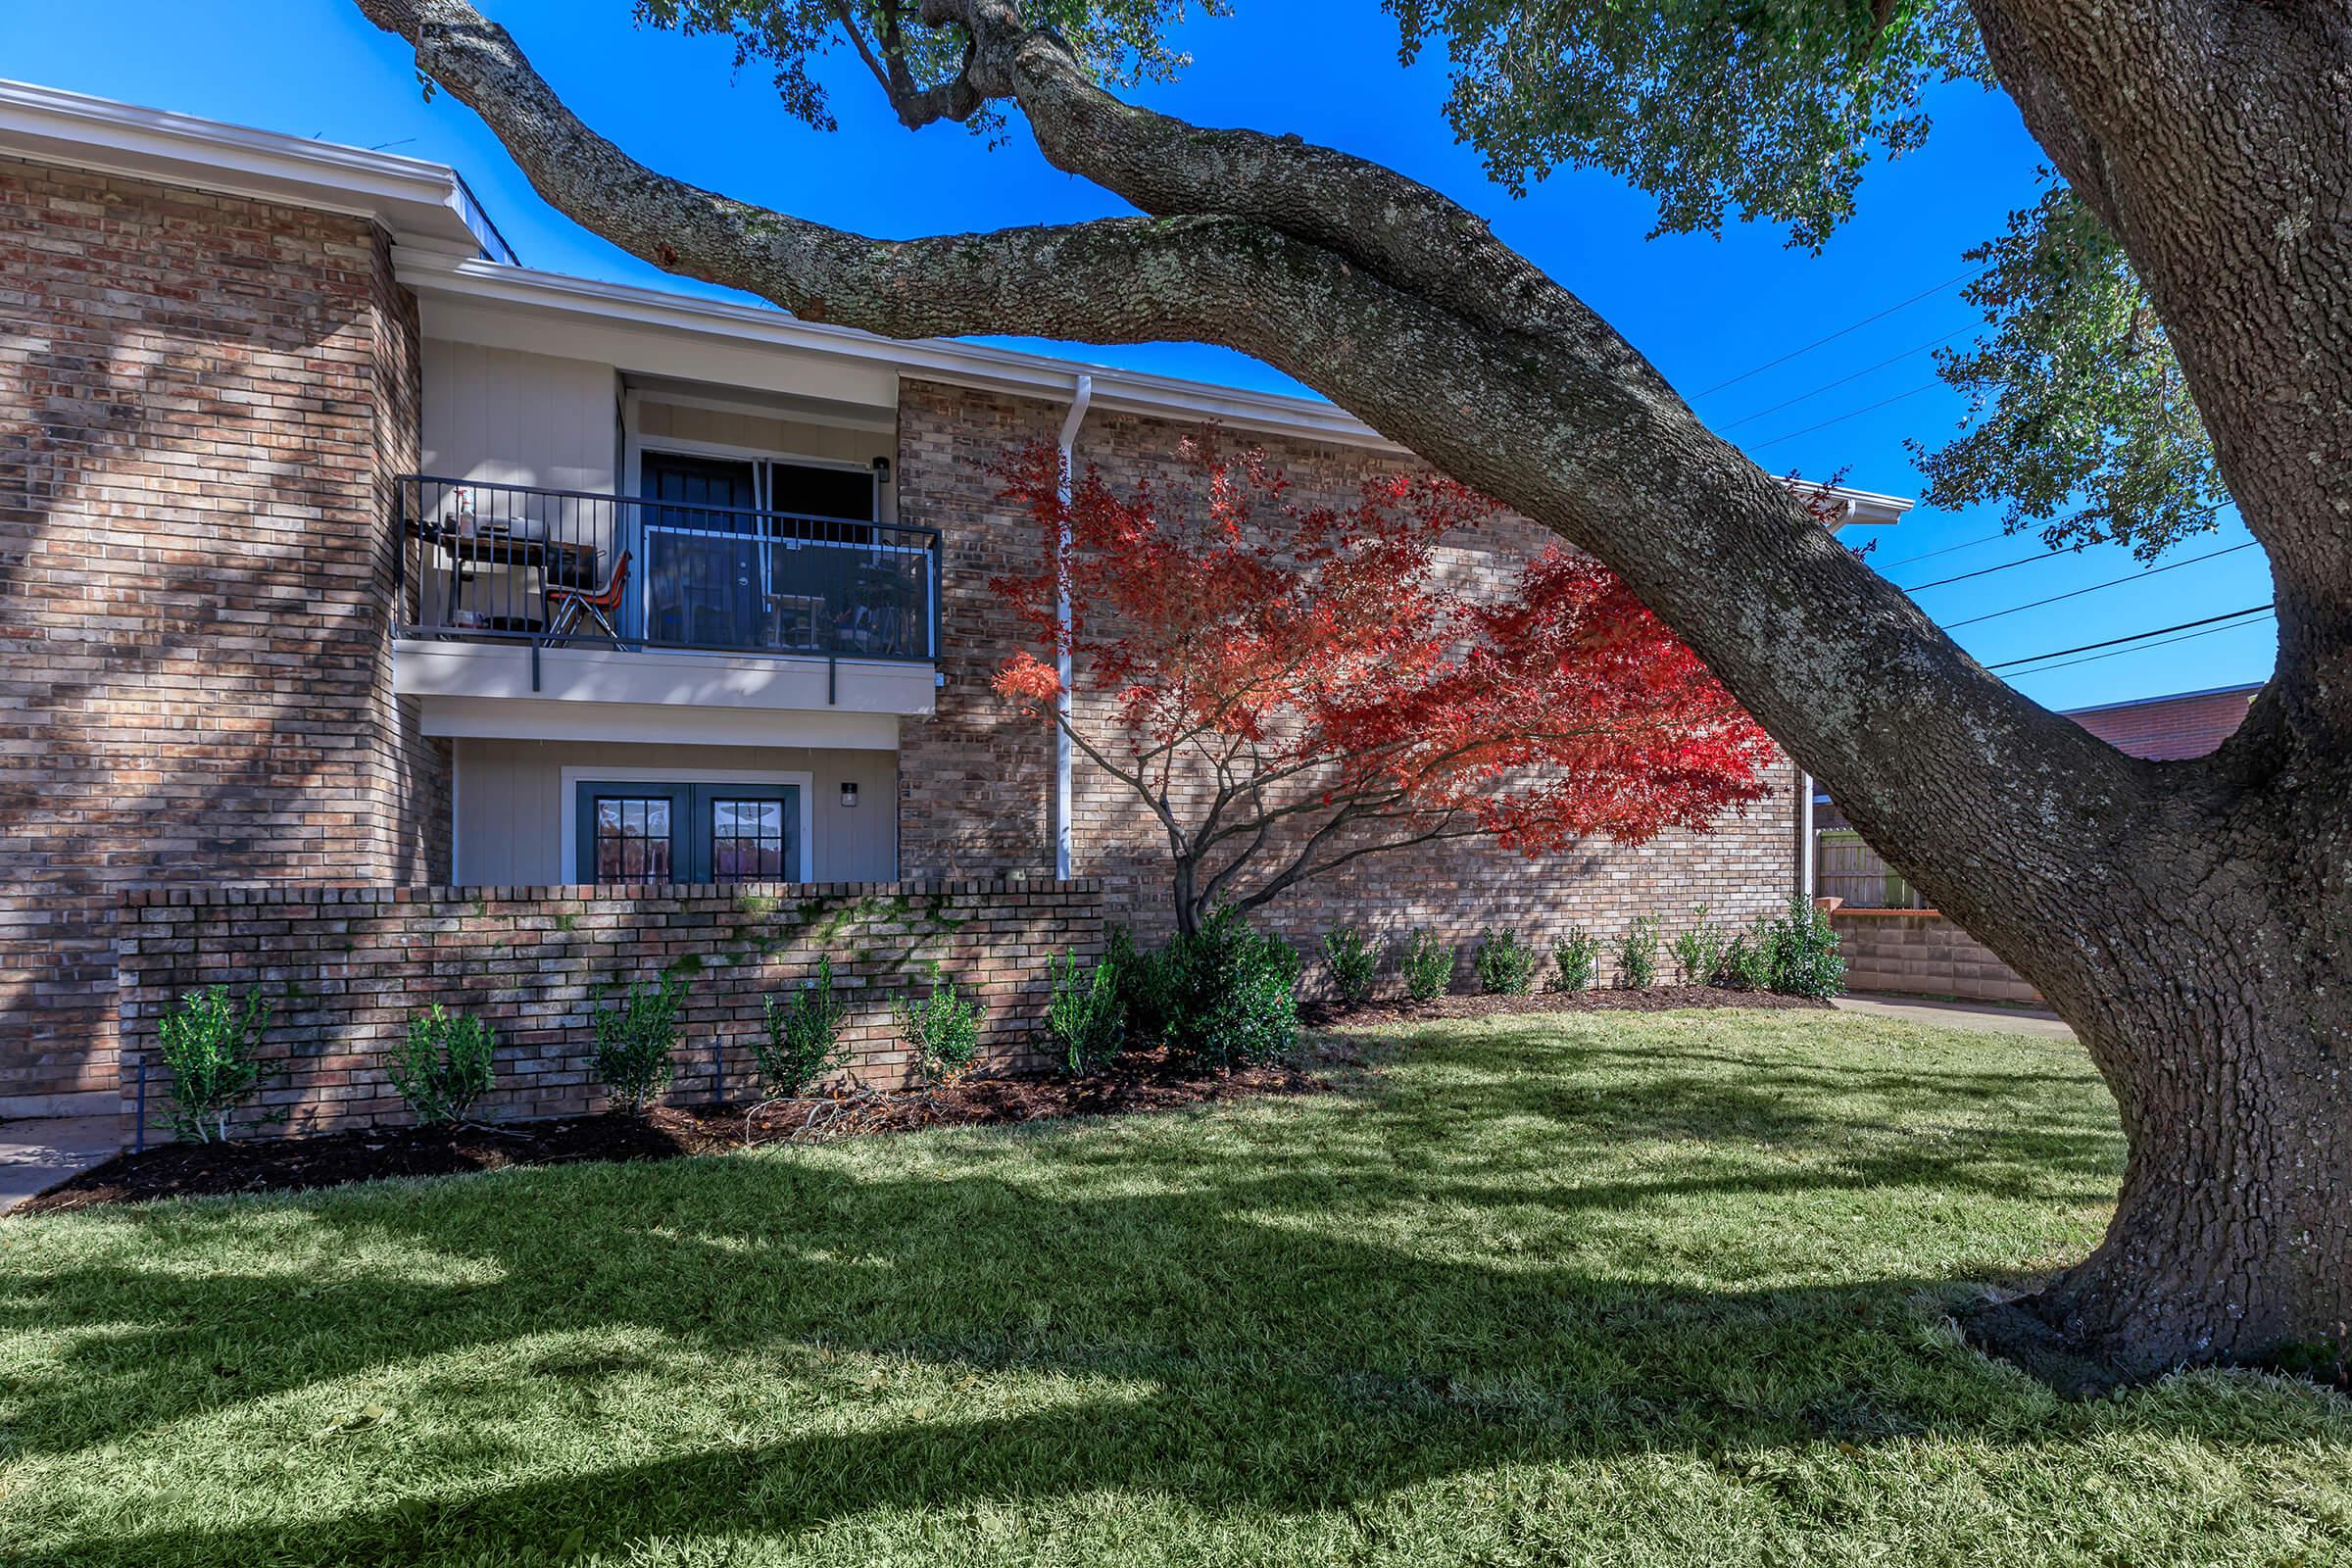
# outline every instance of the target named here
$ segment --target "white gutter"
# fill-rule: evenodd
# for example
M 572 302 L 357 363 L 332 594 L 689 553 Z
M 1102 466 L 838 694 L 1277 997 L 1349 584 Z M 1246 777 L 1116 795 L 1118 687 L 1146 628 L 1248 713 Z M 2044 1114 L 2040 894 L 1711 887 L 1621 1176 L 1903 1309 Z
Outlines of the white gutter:
M 1070 648 L 1073 621 L 1067 564 L 1072 541 L 1066 514 L 1073 497 L 1073 443 L 1093 400 L 1094 377 L 1082 373 L 1076 377 L 1071 401 L 1059 431 L 1057 500 L 1063 514 L 1056 542 L 1058 693 L 1054 733 L 1055 800 L 1054 816 L 1055 839 L 1055 877 L 1067 881 L 1073 874 L 1073 746 L 1067 727 L 1070 721 L 1073 663 Z
M 1800 768 L 1798 772 L 1799 794 L 1798 827 L 1799 845 L 1799 892 L 1809 906 L 1817 896 L 1817 830 L 1815 824 L 1815 800 L 1816 786 L 1812 775 Z
M 252 199 L 375 219 L 393 231 L 397 243 L 454 262 L 484 245 L 467 217 L 471 200 L 455 171 L 444 165 L 293 136 L 0 78 L 0 154 Z

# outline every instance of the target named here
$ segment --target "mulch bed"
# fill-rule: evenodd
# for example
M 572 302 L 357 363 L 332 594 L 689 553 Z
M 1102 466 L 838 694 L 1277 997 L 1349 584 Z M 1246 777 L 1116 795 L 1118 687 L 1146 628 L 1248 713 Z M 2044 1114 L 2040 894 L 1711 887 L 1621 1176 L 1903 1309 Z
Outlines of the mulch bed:
M 376 1178 L 442 1175 L 592 1160 L 630 1161 L 718 1152 L 745 1147 L 749 1113 L 751 1142 L 763 1143 L 909 1131 L 923 1127 L 1006 1124 L 1083 1115 L 1157 1111 L 1258 1096 L 1306 1094 L 1332 1087 L 1332 1079 L 1313 1068 L 1355 1068 L 1359 1061 L 1350 1048 L 1336 1042 L 1310 1052 L 1307 1066 L 1277 1065 L 1215 1074 L 1189 1070 L 1160 1051 L 1132 1054 L 1111 1071 L 1082 1080 L 1029 1073 L 978 1077 L 923 1095 L 893 1096 L 858 1091 L 759 1106 L 657 1106 L 642 1118 L 615 1112 L 487 1126 L 383 1128 L 216 1144 L 171 1143 L 117 1156 L 47 1191 L 12 1212 L 32 1214 L 167 1198 L 298 1191 Z
M 117 1156 L 51 1189 L 13 1211 L 31 1214 L 159 1199 L 308 1190 L 377 1178 L 443 1175 L 592 1160 L 629 1161 L 712 1153 L 762 1143 L 893 1133 L 927 1127 L 997 1125 L 1086 1115 L 1151 1112 L 1259 1096 L 1306 1094 L 1332 1088 L 1328 1070 L 1366 1071 L 1362 1058 L 1343 1040 L 1313 1044 L 1303 1065 L 1273 1065 L 1220 1073 L 1192 1070 L 1161 1050 L 1129 1054 L 1110 1071 L 1081 1080 L 1035 1072 L 980 1076 L 924 1095 L 841 1091 L 814 1099 L 751 1106 L 658 1106 L 642 1117 L 613 1113 L 455 1128 L 385 1128 L 218 1144 L 171 1143 Z M 1506 1014 L 1693 1008 L 1824 1009 L 1822 1001 L 1698 986 L 1520 995 L 1449 995 L 1426 1001 L 1383 1000 L 1351 1007 L 1324 1001 L 1300 1008 L 1308 1027 L 1470 1018 Z
M 1830 1008 L 1828 1001 L 1709 986 L 1658 986 L 1640 990 L 1594 989 L 1573 992 L 1538 992 L 1521 995 L 1450 994 L 1424 1001 L 1405 999 L 1376 1000 L 1350 1007 L 1334 1002 L 1312 1003 L 1300 1008 L 1301 1021 L 1312 1026 L 1475 1018 L 1503 1014 L 1612 1011 L 1645 1012 L 1698 1008 L 1791 1009 L 1820 1010 Z

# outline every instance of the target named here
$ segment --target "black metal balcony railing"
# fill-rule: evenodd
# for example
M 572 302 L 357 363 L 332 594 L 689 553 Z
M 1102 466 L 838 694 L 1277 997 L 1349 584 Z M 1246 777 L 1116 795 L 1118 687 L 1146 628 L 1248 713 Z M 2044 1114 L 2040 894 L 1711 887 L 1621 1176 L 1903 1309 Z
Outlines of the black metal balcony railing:
M 566 646 L 644 647 L 907 661 L 936 658 L 939 531 L 915 526 L 408 474 L 397 479 L 404 540 L 399 604 L 402 635 Z

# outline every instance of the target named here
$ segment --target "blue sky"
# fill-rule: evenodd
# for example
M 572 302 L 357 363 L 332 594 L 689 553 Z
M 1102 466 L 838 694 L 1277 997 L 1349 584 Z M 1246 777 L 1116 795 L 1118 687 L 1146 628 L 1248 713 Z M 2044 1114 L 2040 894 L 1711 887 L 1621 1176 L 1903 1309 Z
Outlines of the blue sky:
M 1240 16 L 1188 28 L 1195 68 L 1149 101 L 1195 120 L 1293 132 L 1391 164 L 1488 216 L 1499 234 L 1587 299 L 1655 362 L 1707 418 L 1775 471 L 1841 472 L 1856 487 L 1910 496 L 1919 486 L 1903 438 L 1935 442 L 1951 432 L 1963 407 L 1934 379 L 1926 347 L 1978 324 L 1950 281 L 1968 270 L 1960 255 L 2033 198 L 2040 157 L 2004 98 L 1958 86 L 1936 97 L 1936 129 L 1926 152 L 1871 172 L 1856 220 L 1819 257 L 1788 249 L 1766 225 L 1648 241 L 1650 203 L 1604 175 L 1564 172 L 1517 201 L 1490 183 L 1443 122 L 1443 62 L 1403 70 L 1375 0 L 1239 0 Z M 994 151 L 956 126 L 905 133 L 845 61 L 831 73 L 842 131 L 822 136 L 787 119 L 757 69 L 733 74 L 728 45 L 636 30 L 627 0 L 482 0 L 587 120 L 651 164 L 712 188 L 885 237 L 1071 220 L 1121 210 L 1113 198 L 1049 168 L 1021 138 Z M 45 0 L 0 0 L 0 75 L 456 164 L 528 265 L 592 276 L 675 284 L 547 209 L 471 114 L 446 97 L 423 103 L 404 54 L 343 0 L 244 0 L 233 12 L 178 0 L 114 0 L 98 29 L 85 10 Z M 1919 601 L 1988 663 L 2080 646 L 2264 603 L 2272 595 L 2262 552 L 2249 548 L 2032 609 L 2019 606 L 2137 574 L 2128 553 L 2110 546 L 1922 591 Z M 2276 647 L 2267 616 L 2249 625 L 2017 674 L 2020 689 L 2054 707 L 2082 706 L 2265 678 Z M 1918 511 L 1883 537 L 1871 560 L 1906 588 L 2037 554 L 2035 537 L 1997 538 L 1998 514 Z M 1097 361 L 1267 388 L 1290 384 L 1264 366 L 1201 345 L 1077 350 Z M 2246 542 L 2235 522 L 2176 550 L 2162 565 Z M 1834 341 L 1758 369 L 1834 332 Z

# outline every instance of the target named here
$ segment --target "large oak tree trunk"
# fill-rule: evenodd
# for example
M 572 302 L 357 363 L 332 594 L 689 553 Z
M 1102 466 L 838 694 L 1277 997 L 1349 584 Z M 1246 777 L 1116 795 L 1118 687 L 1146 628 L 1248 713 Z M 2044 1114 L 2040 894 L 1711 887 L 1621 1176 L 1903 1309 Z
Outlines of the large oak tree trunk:
M 2069 1007 L 2121 1108 L 2131 1153 L 2116 1212 L 2102 1246 L 2027 1303 L 2066 1343 L 2132 1376 L 2214 1361 L 2315 1363 L 2338 1357 L 2352 1327 L 2352 1073 L 2346 1072 L 2347 996 L 2338 986 L 2310 986 L 2298 970 L 2333 968 L 2333 955 L 2308 952 L 2286 929 L 2325 911 L 2270 906 L 2260 893 L 2213 896 L 2182 887 L 2178 906 L 2133 911 L 2132 948 L 2142 971 L 2122 980 L 2093 1009 Z M 2093 906 L 2085 912 L 2113 917 L 2127 911 Z M 2215 922 L 2237 928 L 2224 939 Z
M 2352 1311 L 2352 1119 L 2344 1071 L 2352 1036 L 2352 16 L 2322 0 L 1972 0 L 1995 71 L 2067 178 L 2115 232 L 2149 286 L 2235 497 L 2276 572 L 2281 660 L 2245 729 L 2212 760 L 2160 765 L 2134 761 L 2013 692 L 1956 647 L 1906 597 L 1836 545 L 1781 484 L 1701 425 L 1660 375 L 1583 303 L 1500 243 L 1475 216 L 1389 170 L 1293 140 L 1193 126 L 1123 104 L 1098 89 L 1055 36 L 1025 25 L 1016 0 L 924 0 L 925 17 L 966 25 L 975 44 L 955 86 L 894 100 L 908 123 L 1013 100 L 1051 162 L 1121 195 L 1145 217 L 997 233 L 880 242 L 713 195 L 650 171 L 577 122 L 506 34 L 462 0 L 357 0 L 433 77 L 486 119 L 543 195 L 576 220 L 659 266 L 754 292 L 804 315 L 901 337 L 997 331 L 1116 342 L 1199 338 L 1251 353 L 1305 381 L 1450 474 L 1544 523 L 1615 568 L 1841 804 L 1870 841 L 1951 915 L 2039 986 L 2082 1036 L 2122 1107 L 2132 1161 L 2108 1241 L 2031 1302 L 2031 1312 L 2128 1373 L 2345 1348 Z

